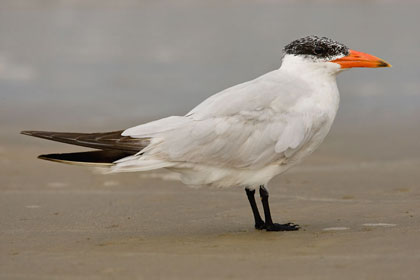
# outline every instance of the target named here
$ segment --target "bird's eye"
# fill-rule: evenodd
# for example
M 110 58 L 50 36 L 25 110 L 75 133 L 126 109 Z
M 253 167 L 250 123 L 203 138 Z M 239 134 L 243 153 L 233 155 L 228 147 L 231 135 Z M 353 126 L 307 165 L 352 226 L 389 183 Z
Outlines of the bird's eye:
M 320 47 L 315 47 L 314 52 L 315 54 L 319 54 L 323 53 L 323 49 Z

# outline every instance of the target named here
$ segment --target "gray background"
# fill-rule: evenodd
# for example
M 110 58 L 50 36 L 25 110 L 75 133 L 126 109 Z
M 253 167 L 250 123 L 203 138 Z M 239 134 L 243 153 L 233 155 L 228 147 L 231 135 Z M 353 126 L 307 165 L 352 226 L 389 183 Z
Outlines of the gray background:
M 0 0 L 0 279 L 312 279 L 418 279 L 420 258 L 420 145 L 419 16 L 420 2 L 414 1 L 132 1 L 63 0 L 39 1 Z M 35 159 L 41 153 L 78 151 L 82 148 L 19 135 L 19 130 L 102 131 L 121 129 L 161 117 L 184 114 L 205 98 L 225 88 L 251 79 L 280 66 L 282 46 L 293 40 L 310 34 L 327 36 L 342 42 L 351 48 L 378 56 L 390 62 L 394 67 L 385 69 L 354 69 L 341 74 L 338 79 L 342 102 L 336 121 L 329 136 L 317 151 L 302 164 L 270 182 L 270 205 L 275 222 L 295 222 L 303 227 L 297 232 L 262 232 L 254 230 L 251 212 L 243 188 L 217 189 L 192 189 L 177 182 L 160 180 L 138 173 L 100 175 L 87 168 L 62 165 Z
M 207 97 L 225 88 L 249 80 L 280 66 L 282 47 L 294 39 L 311 34 L 330 37 L 346 44 L 351 48 L 376 55 L 390 62 L 394 67 L 386 70 L 356 69 L 340 75 L 338 80 L 343 103 L 335 127 L 347 125 L 373 126 L 386 123 L 389 133 L 397 125 L 416 122 L 419 118 L 418 107 L 420 102 L 419 57 L 420 36 L 417 29 L 420 25 L 418 14 L 419 4 L 402 1 L 274 1 L 4 1 L 0 1 L 0 126 L 10 129 L 103 130 L 128 127 L 144 121 L 171 115 L 182 115 Z

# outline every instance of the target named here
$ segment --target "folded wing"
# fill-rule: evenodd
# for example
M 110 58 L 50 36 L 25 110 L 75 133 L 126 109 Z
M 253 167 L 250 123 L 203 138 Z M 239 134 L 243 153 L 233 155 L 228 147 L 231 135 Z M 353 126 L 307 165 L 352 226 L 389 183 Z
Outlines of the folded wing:
M 139 139 L 121 135 L 122 131 L 117 131 L 101 133 L 79 133 L 57 132 L 35 131 L 22 131 L 21 134 L 37 137 L 54 141 L 86 147 L 93 148 L 99 150 L 94 151 L 70 153 L 50 154 L 40 155 L 39 158 L 41 159 L 64 163 L 82 165 L 108 166 L 113 165 L 113 162 L 133 155 L 137 153 L 146 147 L 150 143 L 149 139 Z
M 21 131 L 22 134 L 41 138 L 65 143 L 75 145 L 106 150 L 116 150 L 130 152 L 138 152 L 149 144 L 149 139 L 144 139 L 134 138 L 127 136 L 121 136 L 122 130 L 121 131 L 117 131 L 101 133 L 80 133 L 58 132 L 36 131 Z

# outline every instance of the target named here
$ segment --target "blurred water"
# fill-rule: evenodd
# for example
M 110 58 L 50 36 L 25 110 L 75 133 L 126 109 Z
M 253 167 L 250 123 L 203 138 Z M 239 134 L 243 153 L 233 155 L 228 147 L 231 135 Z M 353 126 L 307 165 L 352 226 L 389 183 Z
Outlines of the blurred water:
M 352 1 L 346 4 L 335 1 L 257 1 L 105 1 L 0 1 L 0 123 L 3 132 L 25 129 L 66 130 L 103 130 L 124 128 L 148 120 L 174 114 L 184 114 L 208 96 L 237 83 L 244 82 L 280 66 L 282 47 L 292 40 L 310 34 L 326 36 L 342 42 L 354 49 L 370 53 L 389 61 L 394 67 L 389 69 L 355 69 L 340 75 L 339 82 L 342 102 L 336 126 L 351 129 L 354 124 L 361 126 L 417 124 L 419 117 L 418 109 L 420 102 L 419 57 L 420 36 L 418 36 L 420 3 L 397 1 Z

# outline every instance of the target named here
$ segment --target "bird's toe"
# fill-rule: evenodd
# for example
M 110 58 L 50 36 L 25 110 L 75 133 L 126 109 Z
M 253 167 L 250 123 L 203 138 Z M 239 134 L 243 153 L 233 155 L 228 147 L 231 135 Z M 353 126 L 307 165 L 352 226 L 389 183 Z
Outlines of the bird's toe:
M 300 226 L 296 224 L 292 223 L 281 224 L 275 223 L 271 225 L 266 225 L 266 230 L 269 231 L 296 231 L 300 229 Z

